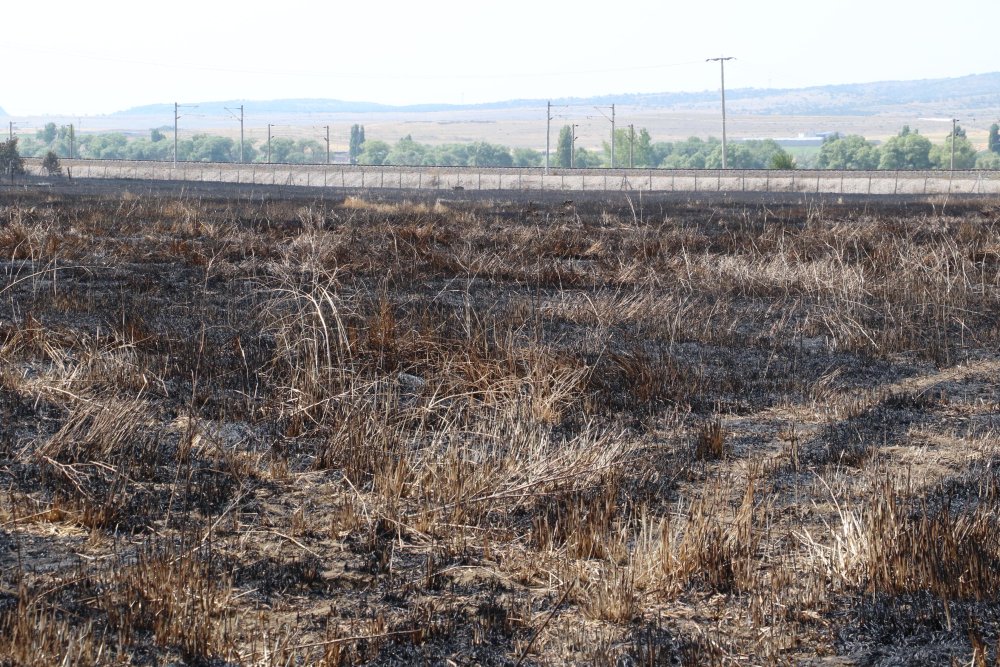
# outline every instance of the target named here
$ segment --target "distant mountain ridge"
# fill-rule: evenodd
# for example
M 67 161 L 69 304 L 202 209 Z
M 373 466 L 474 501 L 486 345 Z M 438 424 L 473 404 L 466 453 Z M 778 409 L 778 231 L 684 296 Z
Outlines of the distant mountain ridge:
M 864 116 L 904 112 L 955 114 L 1000 115 L 1000 72 L 950 78 L 829 85 L 792 89 L 735 88 L 726 90 L 727 108 L 736 113 L 799 115 L 855 115 Z M 198 103 L 199 113 L 225 113 L 226 108 L 237 109 L 241 104 L 252 105 L 254 113 L 294 114 L 365 113 L 426 113 L 451 111 L 504 110 L 540 107 L 550 101 L 554 104 L 583 104 L 646 107 L 685 111 L 714 108 L 718 103 L 718 90 L 697 92 L 628 93 L 553 99 L 519 99 L 477 104 L 441 104 L 395 105 L 321 98 L 287 99 L 256 101 L 218 101 Z M 151 104 L 116 112 L 113 116 L 171 115 L 174 104 Z

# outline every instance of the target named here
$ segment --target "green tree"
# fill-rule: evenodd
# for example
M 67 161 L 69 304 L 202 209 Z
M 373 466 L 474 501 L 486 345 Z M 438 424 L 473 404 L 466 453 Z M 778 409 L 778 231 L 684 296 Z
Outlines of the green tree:
M 424 160 L 425 164 L 431 165 L 448 166 L 464 166 L 469 163 L 470 157 L 471 144 L 446 144 L 434 147 L 428 147 Z
M 150 129 L 150 141 L 154 143 L 159 142 L 165 139 L 164 133 L 160 130 L 156 128 Z
M 238 145 L 233 139 L 213 135 L 199 134 L 191 137 L 191 151 L 187 159 L 199 162 L 232 162 L 238 159 L 239 150 Z
M 628 128 L 616 129 L 614 133 L 615 144 L 614 149 L 614 163 L 617 168 L 625 168 L 629 167 L 630 133 L 629 127 Z M 609 141 L 602 141 L 603 162 L 606 166 L 610 166 L 612 162 L 611 157 L 611 146 Z
M 513 158 L 509 149 L 504 146 L 482 142 L 470 144 L 467 150 L 468 156 L 466 165 L 471 166 L 500 167 L 513 167 Z
M 633 163 L 635 167 L 656 167 L 672 150 L 672 144 L 665 142 L 653 144 L 651 136 L 649 132 L 646 128 L 641 128 L 635 140 L 633 159 Z
M 716 161 L 721 167 L 721 144 L 718 139 L 710 138 L 706 141 L 698 137 L 692 137 L 685 141 L 671 143 L 669 152 L 662 158 L 658 166 L 676 169 L 698 169 L 705 168 L 708 156 L 713 153 L 717 153 Z
M 994 123 L 990 126 L 988 138 L 988 151 L 1000 154 L 1000 124 Z
M 582 169 L 597 168 L 604 165 L 603 155 L 600 152 L 590 151 L 583 147 L 577 149 L 574 159 L 574 167 Z
M 899 135 L 889 139 L 882 148 L 879 169 L 895 169 L 906 170 L 927 169 L 931 167 L 930 154 L 932 146 L 931 142 L 917 132 L 912 132 L 908 126 L 904 126 Z
M 573 160 L 573 128 L 568 125 L 564 125 L 561 129 L 557 140 L 554 166 L 566 168 L 570 167 Z
M 286 163 L 290 161 L 290 157 L 293 153 L 295 149 L 295 140 L 287 137 L 272 137 L 270 150 L 271 154 L 270 162 L 275 163 Z
M 1000 170 L 1000 153 L 987 151 L 982 153 L 977 158 L 975 168 L 979 169 Z
M 392 149 L 389 144 L 380 140 L 374 140 L 372 141 L 366 141 L 360 154 L 357 158 L 357 163 L 368 165 L 381 165 L 385 164 L 386 159 Z
M 0 175 L 6 175 L 11 176 L 25 173 L 23 159 L 18 150 L 18 137 L 12 137 L 7 140 L 0 143 Z
M 631 166 L 636 167 L 644 167 L 655 166 L 660 162 L 656 158 L 656 152 L 653 148 L 650 134 L 646 128 L 642 128 L 637 132 L 633 133 L 629 127 L 615 130 L 615 156 L 614 163 L 616 167 L 624 168 L 630 166 L 630 151 L 631 153 Z M 611 149 L 610 142 L 604 140 L 602 144 L 603 154 L 603 161 L 606 166 L 611 166 Z
M 796 168 L 796 164 L 795 160 L 790 153 L 782 149 L 780 149 L 773 154 L 770 160 L 769 168 L 779 170 L 792 170 Z
M 965 135 L 965 131 L 960 129 L 956 134 L 954 144 L 954 169 L 969 169 L 974 168 L 977 160 L 977 152 Z M 929 155 L 932 165 L 939 169 L 950 169 L 952 157 L 952 136 L 950 133 L 944 143 L 932 147 Z
M 513 166 L 518 167 L 535 167 L 542 166 L 544 162 L 544 157 L 541 152 L 528 148 L 516 148 L 512 150 Z
M 819 152 L 818 167 L 822 169 L 849 170 L 872 170 L 878 168 L 880 157 L 878 148 L 867 141 L 861 135 L 850 135 L 843 137 L 839 135 L 834 135 L 824 140 Z
M 771 167 L 774 157 L 785 152 L 773 139 L 765 140 L 751 140 L 727 144 L 727 167 L 739 169 L 766 169 Z M 722 154 L 721 143 L 715 143 L 705 158 L 703 167 L 715 169 L 722 167 Z
M 56 140 L 58 131 L 55 123 L 50 122 L 45 125 L 43 130 L 38 131 L 36 134 L 41 141 L 47 145 L 51 145 Z
M 428 147 L 413 140 L 411 135 L 406 135 L 395 144 L 392 149 L 386 157 L 385 164 L 419 166 L 428 164 L 434 160 L 428 159 L 430 152 Z
M 356 164 L 362 152 L 365 141 L 365 133 L 363 125 L 353 124 L 351 128 L 349 143 L 349 159 L 351 164 Z
M 94 159 L 126 159 L 128 140 L 123 133 L 105 133 L 85 136 L 80 138 L 80 148 L 79 153 L 82 157 Z
M 62 170 L 60 164 L 59 159 L 55 152 L 50 150 L 46 154 L 42 162 L 42 167 L 49 176 L 58 176 L 62 174 Z

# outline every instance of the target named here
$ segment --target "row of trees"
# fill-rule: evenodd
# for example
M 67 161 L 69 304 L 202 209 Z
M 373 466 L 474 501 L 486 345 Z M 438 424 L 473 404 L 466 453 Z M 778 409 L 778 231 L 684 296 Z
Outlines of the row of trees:
M 936 144 L 905 125 L 898 135 L 877 146 L 857 135 L 841 136 L 836 134 L 826 139 L 820 149 L 817 166 L 822 169 L 859 169 L 863 170 L 884 169 L 892 170 L 947 169 L 951 168 L 953 155 L 955 169 L 1000 169 L 1000 141 L 997 137 L 999 126 L 995 124 L 991 127 L 987 151 L 977 152 L 960 126 L 955 127 L 953 138 L 951 132 L 942 144 Z
M 367 140 L 363 125 L 352 126 L 348 153 L 351 164 L 434 166 L 533 167 L 544 165 L 544 154 L 533 149 L 508 147 L 486 142 L 435 145 L 421 144 L 408 135 L 393 144 L 378 140 Z M 829 135 L 809 165 L 824 169 L 949 169 L 952 159 L 952 138 L 950 134 L 942 144 L 935 144 L 907 126 L 880 146 L 858 135 Z M 131 138 L 122 133 L 105 133 L 76 136 L 71 125 L 59 127 L 50 122 L 33 137 L 24 137 L 20 149 L 22 155 L 41 157 L 48 153 L 90 159 L 172 160 L 175 144 L 159 129 L 151 130 L 149 137 Z M 674 142 L 654 142 L 645 127 L 634 133 L 629 129 L 615 130 L 614 163 L 618 167 L 693 169 L 716 169 L 722 166 L 722 143 L 717 139 L 692 138 Z M 771 139 L 733 142 L 727 145 L 727 166 L 738 169 L 791 169 L 797 166 L 791 154 Z M 194 162 L 239 162 L 240 142 L 226 137 L 198 134 L 177 141 L 177 159 Z M 598 168 L 610 166 L 612 146 L 605 141 L 600 151 L 575 146 L 572 126 L 562 127 L 549 163 L 556 167 Z M 1000 125 L 991 125 L 987 151 L 977 152 L 960 126 L 956 126 L 954 141 L 954 166 L 958 169 L 1000 169 Z M 325 163 L 326 147 L 317 140 L 274 137 L 270 143 L 270 161 L 281 163 Z M 265 162 L 268 157 L 266 144 L 251 140 L 244 144 L 245 162 Z
M 542 166 L 544 155 L 532 149 L 518 148 L 512 150 L 505 146 L 483 142 L 460 144 L 429 145 L 417 142 L 408 134 L 393 145 L 380 140 L 365 141 L 356 161 L 361 164 L 378 165 L 451 166 L 512 167 L 527 167 Z
M 72 156 L 85 159 L 158 160 L 172 160 L 174 155 L 174 143 L 160 128 L 151 129 L 149 137 L 137 138 L 120 133 L 100 133 L 75 136 L 71 125 L 59 127 L 51 122 L 33 136 L 22 136 L 21 154 L 40 158 L 50 151 L 60 156 Z M 240 142 L 231 138 L 206 134 L 198 134 L 177 140 L 177 160 L 197 162 L 240 162 Z M 326 146 L 318 140 L 275 137 L 270 142 L 271 161 L 286 163 L 322 163 L 326 161 Z M 267 143 L 252 139 L 244 142 L 243 157 L 246 162 L 265 162 L 267 158 Z
M 614 164 L 619 167 L 628 167 L 689 169 L 722 168 L 722 146 L 720 141 L 714 138 L 705 140 L 695 137 L 676 142 L 653 142 L 650 133 L 644 128 L 635 134 L 629 129 L 619 129 L 615 131 L 614 154 Z M 727 166 L 742 169 L 783 169 L 794 168 L 794 161 L 791 155 L 772 139 L 728 143 L 727 148 Z M 561 167 L 593 168 L 610 166 L 612 148 L 609 142 L 603 142 L 602 150 L 598 152 L 574 146 L 572 127 L 567 125 L 561 129 L 551 161 L 552 166 Z

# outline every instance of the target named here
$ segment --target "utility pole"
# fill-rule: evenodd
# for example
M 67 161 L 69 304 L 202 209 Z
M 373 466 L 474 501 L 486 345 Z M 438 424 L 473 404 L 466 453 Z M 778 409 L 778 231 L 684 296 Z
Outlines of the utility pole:
M 239 120 L 240 124 L 240 162 L 242 165 L 245 161 L 244 156 L 244 107 L 242 104 L 239 108 L 240 114 L 238 118 L 235 115 L 233 110 L 226 107 L 225 110 L 235 119 Z
M 173 165 L 176 169 L 177 164 L 178 150 L 178 124 L 179 116 L 178 112 L 179 106 L 177 102 L 174 103 L 174 136 L 173 159 Z
M 75 148 L 75 134 L 74 125 L 70 123 L 69 128 L 70 154 L 69 158 L 74 160 Z
M 575 144 L 577 136 L 576 134 L 576 130 L 579 125 L 575 124 L 572 125 L 571 142 L 570 169 L 575 168 Z
M 614 170 L 615 164 L 615 106 L 613 103 L 611 106 L 611 154 L 610 167 Z
M 329 165 L 330 163 L 330 125 L 325 126 L 326 132 L 326 164 Z
M 951 159 L 950 168 L 953 173 L 955 166 L 955 145 L 958 119 L 952 117 L 953 129 L 951 140 Z
M 630 169 L 634 168 L 634 124 L 629 124 L 629 167 Z
M 267 126 L 267 163 L 270 164 L 271 162 L 271 129 L 274 125 L 269 123 Z
M 736 59 L 733 57 L 718 57 L 706 59 L 706 62 L 715 61 L 720 62 L 721 82 L 721 94 L 722 116 L 722 168 L 726 170 L 727 166 L 726 118 L 725 109 L 725 88 L 724 65 L 725 61 Z
M 9 121 L 9 140 L 13 140 L 13 121 Z
M 549 171 L 550 153 L 550 126 L 552 118 L 551 109 L 551 101 L 547 101 L 547 112 L 546 141 L 545 164 L 545 174 L 547 175 Z

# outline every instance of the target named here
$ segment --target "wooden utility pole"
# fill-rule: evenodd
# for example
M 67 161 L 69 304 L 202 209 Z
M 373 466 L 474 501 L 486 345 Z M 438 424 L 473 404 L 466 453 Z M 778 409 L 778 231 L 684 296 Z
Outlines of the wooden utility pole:
M 244 148 L 244 105 L 240 105 L 240 110 L 240 162 L 241 164 L 245 163 Z
M 955 168 L 955 154 L 957 125 L 958 119 L 952 117 L 953 129 L 951 140 L 951 157 L 950 168 L 953 172 Z
M 706 62 L 712 61 L 716 61 L 720 63 L 721 81 L 721 95 L 722 117 L 722 168 L 727 169 L 727 149 L 726 126 L 725 97 L 725 88 L 724 65 L 725 61 L 733 60 L 735 57 L 718 57 L 706 59 Z
M 610 167 L 613 169 L 615 165 L 615 106 L 613 103 L 611 106 L 611 154 Z
M 179 116 L 178 112 L 179 106 L 177 102 L 174 103 L 174 136 L 173 159 L 173 166 L 176 167 L 178 155 L 178 124 Z
M 571 143 L 570 167 L 571 169 L 575 168 L 575 142 L 577 137 L 576 130 L 579 124 L 572 124 Z
M 634 168 L 634 124 L 629 124 L 629 167 L 630 169 Z
M 545 174 L 548 174 L 550 161 L 550 126 L 552 118 L 551 111 L 551 101 L 547 101 L 547 112 L 546 141 L 545 166 Z

